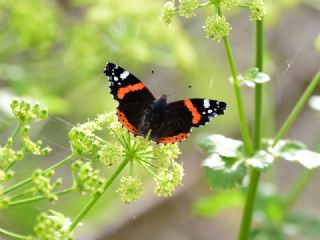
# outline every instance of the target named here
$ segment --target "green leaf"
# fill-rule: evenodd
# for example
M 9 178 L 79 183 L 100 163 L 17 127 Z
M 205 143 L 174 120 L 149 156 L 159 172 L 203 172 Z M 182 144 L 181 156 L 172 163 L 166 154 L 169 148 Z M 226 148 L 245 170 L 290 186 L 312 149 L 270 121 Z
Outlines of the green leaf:
M 294 161 L 298 162 L 308 169 L 311 169 L 316 168 L 320 166 L 320 154 L 306 149 L 306 147 L 303 143 L 296 141 L 282 140 L 274 147 L 269 147 L 269 152 L 284 159 L 288 161 Z
M 254 88 L 256 83 L 258 83 L 260 84 L 268 82 L 271 79 L 270 76 L 262 72 L 259 72 L 258 68 L 249 68 L 244 75 L 244 77 L 243 82 L 248 86 Z
M 281 140 L 273 147 L 270 146 L 268 149 L 269 152 L 277 156 L 279 156 L 286 159 L 290 159 L 293 155 L 294 157 L 295 152 L 299 150 L 303 150 L 307 148 L 302 142 L 289 140 Z M 268 142 L 271 144 L 272 144 L 273 140 L 272 140 Z
M 244 176 L 246 175 L 246 167 L 244 163 L 236 158 L 229 158 L 220 156 L 217 154 L 213 154 L 203 161 L 202 165 L 206 168 L 206 172 L 209 182 L 210 188 L 222 188 L 220 189 L 230 188 L 234 187 L 243 183 Z
M 251 68 L 249 69 L 245 72 L 244 77 L 247 81 L 248 80 L 256 78 L 257 74 L 258 76 L 259 70 L 258 68 Z
M 294 156 L 292 156 L 292 159 L 285 159 L 291 161 L 296 161 L 303 165 L 305 167 L 309 169 L 311 169 L 316 168 L 320 166 L 320 154 L 312 151 L 306 150 L 299 150 L 295 152 Z
M 230 158 L 242 156 L 243 154 L 243 145 L 242 141 L 236 140 L 223 136 L 223 135 L 214 134 L 209 136 L 206 139 L 200 143 L 200 145 L 204 151 L 205 151 L 209 154 L 211 154 L 215 153 L 221 156 Z
M 274 158 L 272 155 L 267 152 L 263 150 L 259 150 L 261 151 L 257 151 L 251 158 L 247 159 L 247 164 L 251 166 L 260 170 L 264 170 L 270 167 L 272 164 L 274 160 Z
M 238 208 L 243 206 L 244 198 L 243 194 L 238 190 L 230 190 L 228 191 L 224 191 L 217 193 L 212 194 L 209 196 L 200 199 L 194 204 L 193 209 L 194 213 L 195 213 L 201 216 L 208 217 L 215 217 L 224 211 L 224 210 L 232 208 Z

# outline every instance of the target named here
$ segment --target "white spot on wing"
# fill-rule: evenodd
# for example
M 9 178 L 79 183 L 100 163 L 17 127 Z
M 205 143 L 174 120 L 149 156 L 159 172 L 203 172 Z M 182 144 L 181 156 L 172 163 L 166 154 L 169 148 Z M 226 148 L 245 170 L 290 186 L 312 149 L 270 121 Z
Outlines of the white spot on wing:
M 114 81 L 118 81 L 118 77 L 115 76 L 114 79 Z
M 209 114 L 213 112 L 210 108 L 208 111 Z
M 207 99 L 206 98 L 203 102 L 204 109 L 205 108 L 209 108 L 210 106 L 210 101 Z
M 120 78 L 123 80 L 127 78 L 129 76 L 129 72 L 128 71 L 124 71 L 124 72 L 120 74 Z

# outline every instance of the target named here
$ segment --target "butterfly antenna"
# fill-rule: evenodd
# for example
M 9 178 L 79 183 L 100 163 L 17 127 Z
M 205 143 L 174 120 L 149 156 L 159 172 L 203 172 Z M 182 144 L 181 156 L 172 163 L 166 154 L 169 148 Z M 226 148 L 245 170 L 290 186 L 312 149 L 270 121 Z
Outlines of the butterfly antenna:
M 168 94 L 166 94 L 166 96 L 170 96 L 177 93 L 185 90 L 188 89 L 192 88 L 192 86 L 190 85 L 186 86 L 188 87 L 184 87 L 174 91 Z

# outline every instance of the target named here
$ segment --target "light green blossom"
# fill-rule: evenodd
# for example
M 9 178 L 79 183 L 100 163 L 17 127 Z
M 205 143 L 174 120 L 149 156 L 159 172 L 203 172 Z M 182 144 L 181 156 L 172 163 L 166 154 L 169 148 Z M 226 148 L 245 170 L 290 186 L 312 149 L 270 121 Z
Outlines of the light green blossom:
M 77 161 L 73 163 L 72 168 L 73 175 L 75 179 L 76 187 L 80 190 L 82 194 L 92 193 L 97 191 L 98 190 L 103 191 L 101 188 L 105 180 L 99 175 L 99 170 L 94 169 L 91 162 L 85 162 L 85 163 L 79 160 L 77 160 Z
M 107 166 L 111 166 L 120 162 L 123 157 L 123 148 L 119 143 L 115 142 L 108 142 L 102 146 L 98 152 L 98 157 L 100 162 Z
M 248 0 L 250 11 L 251 9 L 251 13 L 250 20 L 254 21 L 258 20 L 262 20 L 265 15 L 267 14 L 267 9 L 266 11 L 265 5 L 263 0 Z
M 50 201 L 55 201 L 59 198 L 58 197 L 53 191 L 58 188 L 61 184 L 63 179 L 59 178 L 55 181 L 56 182 L 51 183 L 51 179 L 54 174 L 54 170 L 48 171 L 43 171 L 39 169 L 37 169 L 32 175 L 32 177 L 33 189 L 35 193 L 39 193 L 45 197 Z
M 194 11 L 198 8 L 199 4 L 197 0 L 179 0 L 180 5 L 179 6 L 179 15 L 187 18 L 191 18 L 196 15 Z
M 224 16 L 211 16 L 207 18 L 207 19 L 204 26 L 203 27 L 207 38 L 211 38 L 219 42 L 221 42 L 221 39 L 224 37 L 228 36 L 231 29 L 230 24 L 229 24 Z
M 72 232 L 69 232 L 68 230 L 71 223 L 71 219 L 67 218 L 61 213 L 51 210 L 50 209 L 51 215 L 44 213 L 40 214 L 37 218 L 37 223 L 34 228 L 35 236 L 33 236 L 29 239 L 36 240 L 73 240 Z
M 174 1 L 169 1 L 167 2 L 166 2 L 162 10 L 162 13 L 161 18 L 164 23 L 168 25 L 172 22 L 172 19 L 176 10 L 176 8 L 174 4 Z
M 142 195 L 144 187 L 142 182 L 141 179 L 136 176 L 135 177 L 131 176 L 127 176 L 129 177 L 122 177 L 120 181 L 120 185 L 116 191 L 119 195 L 121 199 L 122 202 L 127 203 L 131 203 L 135 201 Z

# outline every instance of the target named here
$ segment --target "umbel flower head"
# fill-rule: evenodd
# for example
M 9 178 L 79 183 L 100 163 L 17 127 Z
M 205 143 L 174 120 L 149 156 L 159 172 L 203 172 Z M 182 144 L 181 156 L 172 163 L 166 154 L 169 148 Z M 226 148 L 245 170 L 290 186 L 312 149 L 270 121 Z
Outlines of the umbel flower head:
M 262 20 L 262 19 L 267 13 L 263 0 L 249 0 L 248 3 L 249 3 L 249 7 L 251 11 L 250 21 L 251 20 L 255 21 L 258 20 Z
M 71 219 L 67 218 L 61 213 L 51 210 L 50 211 L 51 214 L 44 213 L 40 214 L 37 218 L 37 223 L 34 228 L 35 236 L 32 236 L 27 239 L 34 240 L 68 240 L 72 240 L 74 239 L 73 235 L 69 231 L 69 227 L 71 223 Z
M 224 16 L 220 16 L 216 15 L 217 16 L 209 16 L 206 21 L 204 26 L 203 27 L 204 30 L 207 38 L 211 38 L 219 42 L 221 42 L 221 39 L 224 37 L 228 36 L 231 29 L 230 24 L 229 24 Z
M 85 159 L 88 155 L 92 159 L 101 163 L 105 166 L 114 167 L 125 162 L 130 166 L 130 176 L 123 176 L 120 181 L 120 185 L 117 190 L 121 200 L 126 203 L 131 203 L 138 199 L 143 193 L 143 184 L 140 178 L 136 174 L 132 175 L 136 166 L 141 167 L 151 174 L 154 178 L 156 187 L 154 192 L 160 196 L 170 196 L 178 185 L 181 183 L 183 174 L 183 166 L 175 162 L 180 153 L 180 151 L 177 144 L 159 145 L 149 140 L 149 137 L 135 137 L 124 128 L 119 122 L 114 112 L 97 115 L 98 117 L 83 124 L 79 124 L 69 131 L 70 143 L 75 154 L 80 158 Z M 103 192 L 101 187 L 106 180 L 100 176 L 98 171 L 94 169 L 92 163 L 82 161 L 76 161 L 72 168 L 77 186 L 83 193 L 92 192 L 98 189 Z M 114 139 L 108 142 L 99 137 L 96 132 L 104 129 Z

